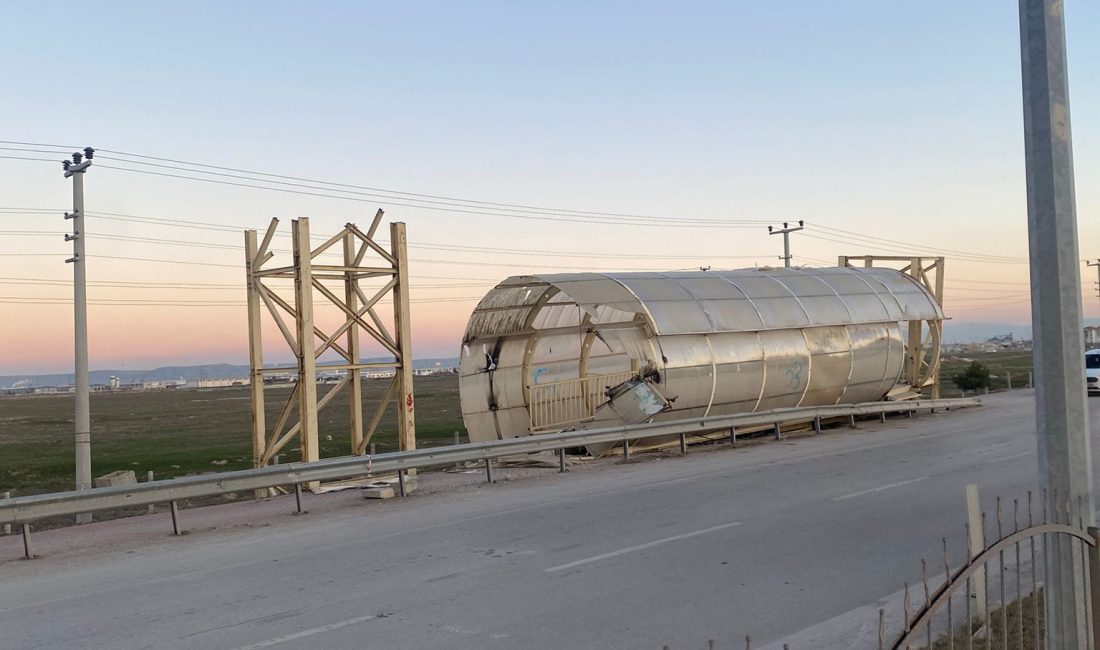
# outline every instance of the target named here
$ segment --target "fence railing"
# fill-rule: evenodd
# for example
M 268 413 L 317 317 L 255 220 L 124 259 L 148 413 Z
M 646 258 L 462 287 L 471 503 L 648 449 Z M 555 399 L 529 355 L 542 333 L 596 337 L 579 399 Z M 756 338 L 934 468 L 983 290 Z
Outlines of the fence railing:
M 504 456 L 561 450 L 603 443 L 621 443 L 680 434 L 683 451 L 685 436 L 762 425 L 814 421 L 816 430 L 824 419 L 969 407 L 982 404 L 977 398 L 897 401 L 801 408 L 785 408 L 759 412 L 574 431 L 542 434 L 497 441 L 421 449 L 368 456 L 354 456 L 324 459 L 310 463 L 288 463 L 245 470 L 193 476 L 128 485 L 0 499 L 0 524 L 24 524 L 46 518 L 138 506 L 286 486 L 299 487 L 317 481 L 334 481 L 375 474 L 390 474 L 412 469 L 484 461 L 491 481 L 492 459 Z
M 1028 491 L 1026 519 L 1022 528 L 1019 502 L 1013 501 L 1011 531 L 1003 511 L 1000 497 L 996 502 L 996 536 L 993 542 L 985 544 L 986 514 L 980 513 L 980 532 L 966 525 L 968 560 L 953 570 L 947 540 L 943 539 L 943 558 L 939 574 L 943 580 L 938 587 L 929 589 L 929 564 L 922 559 L 922 585 L 915 590 L 916 610 L 911 610 L 910 584 L 905 585 L 901 619 L 903 628 L 893 643 L 888 643 L 884 609 L 879 611 L 878 648 L 895 650 L 918 648 L 954 650 L 1028 648 L 1044 648 L 1044 573 L 1048 548 L 1055 545 L 1073 554 L 1080 572 L 1072 584 L 1083 601 L 1091 603 L 1091 611 L 1085 611 L 1086 621 L 1081 630 L 1088 647 L 1093 647 L 1094 626 L 1100 619 L 1096 610 L 1100 605 L 1099 582 L 1093 577 L 1100 568 L 1100 530 L 1086 526 L 1082 518 L 1071 516 L 1069 504 L 1054 507 L 1049 515 L 1044 494 L 1041 518 L 1037 523 L 1032 506 L 1032 494 Z M 1060 504 L 1056 494 L 1053 503 Z
M 942 538 L 942 559 L 934 564 L 922 559 L 919 583 L 906 583 L 899 595 L 890 597 L 892 605 L 878 610 L 877 633 L 872 620 L 848 630 L 847 647 L 886 650 L 1039 650 L 1046 647 L 1045 595 L 1047 554 L 1054 547 L 1073 555 L 1074 575 L 1062 580 L 1071 581 L 1077 602 L 1088 603 L 1077 622 L 1078 648 L 1096 648 L 1100 639 L 1100 528 L 1085 525 L 1083 498 L 1074 503 L 1055 492 L 1048 508 L 1047 493 L 1043 492 L 1040 510 L 1036 513 L 1030 490 L 1024 505 L 1014 498 L 1011 513 L 1002 507 L 1002 498 L 996 498 L 995 522 L 987 522 L 986 513 L 975 510 L 971 515 L 976 525 L 965 524 L 966 539 L 965 560 L 953 566 L 947 537 Z M 802 647 L 842 647 L 837 645 L 822 646 L 814 637 L 798 636 L 766 644 L 768 649 L 798 650 Z M 753 650 L 752 637 L 744 637 L 744 643 L 708 641 L 708 649 L 731 648 Z M 1065 641 L 1049 650 L 1060 650 L 1068 646 Z M 993 536 L 986 537 L 986 528 L 994 525 Z M 664 645 L 662 650 L 678 650 L 676 646 Z M 795 647 L 799 640 L 810 644 Z
M 530 431 L 551 430 L 591 420 L 594 416 L 597 407 L 607 401 L 605 393 L 607 389 L 622 383 L 634 376 L 634 371 L 619 372 L 531 385 L 529 391 Z

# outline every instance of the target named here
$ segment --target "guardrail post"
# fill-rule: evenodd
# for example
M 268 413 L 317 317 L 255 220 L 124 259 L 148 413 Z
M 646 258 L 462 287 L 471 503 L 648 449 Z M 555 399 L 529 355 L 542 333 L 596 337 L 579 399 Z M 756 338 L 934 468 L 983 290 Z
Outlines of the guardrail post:
M 887 423 L 886 422 L 886 415 L 885 411 L 881 411 L 880 414 L 880 422 L 883 424 Z
M 22 532 L 22 536 L 25 554 L 25 559 L 32 560 L 34 556 L 30 537 L 31 527 L 31 523 L 23 523 L 21 526 Z
M 1088 533 L 1095 543 L 1088 547 L 1089 598 L 1091 609 L 1090 613 L 1092 629 L 1092 638 L 1100 641 L 1100 528 L 1094 527 L 1088 527 Z
M 453 432 L 454 442 L 454 446 L 458 447 L 461 443 L 460 433 L 457 430 Z M 463 469 L 463 464 L 460 462 L 454 464 L 454 469 L 459 470 Z
M 398 478 L 399 494 L 402 498 L 407 496 L 405 482 L 405 470 L 398 470 Z
M 1013 389 L 1012 382 L 1012 376 L 1011 372 L 1006 371 L 1007 390 L 1011 390 Z
M 494 484 L 493 474 L 492 461 L 490 457 L 485 457 L 485 462 L 487 482 L 490 484 Z
M 2 533 L 5 535 L 9 535 L 12 531 L 11 524 L 4 524 Z M 0 494 L 0 498 L 7 499 L 11 498 L 11 491 L 6 491 Z
M 680 454 L 686 454 L 687 450 L 687 444 L 686 433 L 682 432 L 679 434 Z
M 849 415 L 849 422 L 850 428 L 854 429 L 858 429 L 856 422 L 856 417 L 854 414 L 850 414 L 852 415 Z
M 147 479 L 146 477 L 147 482 L 154 482 L 154 471 L 150 470 L 147 473 Z M 156 508 L 155 504 L 150 503 L 147 507 L 147 512 L 151 514 L 155 512 Z
M 813 421 L 813 430 L 815 434 L 820 434 L 822 429 L 822 425 L 820 416 L 816 416 Z
M 624 456 L 624 460 L 631 460 L 630 444 L 630 440 L 624 440 L 623 442 Z
M 564 447 L 559 450 L 559 473 L 566 473 L 566 451 Z
M 177 501 L 173 500 L 170 503 L 170 509 L 173 528 L 174 535 L 178 536 L 181 535 L 178 522 L 178 506 Z
M 779 421 L 774 424 L 774 436 L 775 440 L 781 440 L 782 436 L 781 427 Z
M 737 442 L 737 432 L 735 426 L 730 426 L 730 442 L 731 446 L 736 446 Z
M 295 483 L 294 486 L 296 502 L 297 513 L 303 513 L 302 502 L 302 487 L 300 483 Z

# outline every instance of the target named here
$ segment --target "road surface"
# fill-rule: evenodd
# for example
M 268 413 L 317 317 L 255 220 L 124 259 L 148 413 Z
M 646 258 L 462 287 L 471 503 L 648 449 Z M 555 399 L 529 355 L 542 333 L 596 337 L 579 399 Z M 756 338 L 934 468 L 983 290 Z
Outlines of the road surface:
M 22 561 L 18 536 L 0 538 L 0 648 L 584 648 L 705 648 L 709 638 L 728 648 L 751 633 L 755 647 L 788 640 L 794 650 L 840 641 L 851 648 L 869 641 L 877 602 L 920 577 L 920 557 L 940 558 L 941 536 L 948 536 L 955 559 L 963 558 L 966 483 L 978 483 L 987 504 L 997 495 L 1023 499 L 1036 482 L 1033 404 L 1031 390 L 988 396 L 984 407 L 825 431 L 824 435 L 674 455 L 560 475 L 545 469 L 541 478 L 462 487 L 383 503 L 344 496 L 341 507 L 305 515 L 268 514 L 265 523 L 207 525 L 185 537 L 142 533 L 157 516 L 37 533 L 40 560 Z M 185 511 L 211 517 L 247 517 L 251 503 Z M 864 628 L 859 641 L 845 626 Z M 1095 419 L 1100 401 L 1089 401 Z

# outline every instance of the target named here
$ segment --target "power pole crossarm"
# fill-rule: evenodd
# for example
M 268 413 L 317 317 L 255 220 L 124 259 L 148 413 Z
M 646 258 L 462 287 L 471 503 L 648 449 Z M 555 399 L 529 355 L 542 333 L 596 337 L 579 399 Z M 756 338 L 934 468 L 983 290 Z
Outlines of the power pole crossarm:
M 784 260 L 784 267 L 790 267 L 792 257 L 790 251 L 790 244 L 789 239 L 790 233 L 804 229 L 804 220 L 799 220 L 797 227 L 790 227 L 788 222 L 784 222 L 782 229 L 776 230 L 772 226 L 768 226 L 769 234 L 772 235 L 782 234 L 784 242 L 784 255 L 778 258 Z
M 73 180 L 73 211 L 64 217 L 73 221 L 73 232 L 65 236 L 66 241 L 73 242 L 73 257 L 65 261 L 73 264 L 74 276 L 74 357 L 75 401 L 74 432 L 75 454 L 75 487 L 78 491 L 92 488 L 91 469 L 91 448 L 87 314 L 86 265 L 86 238 L 83 181 L 85 172 L 92 164 L 94 149 L 87 147 L 82 152 L 72 153 L 72 159 L 61 162 L 65 177 Z M 91 514 L 82 514 L 77 517 L 77 523 L 91 522 Z

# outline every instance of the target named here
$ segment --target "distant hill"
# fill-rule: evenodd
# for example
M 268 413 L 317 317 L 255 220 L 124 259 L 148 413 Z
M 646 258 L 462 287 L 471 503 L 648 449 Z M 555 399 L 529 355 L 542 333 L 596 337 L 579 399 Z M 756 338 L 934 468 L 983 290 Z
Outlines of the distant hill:
M 1032 329 L 1030 323 L 1017 323 L 947 320 L 944 324 L 943 342 L 948 343 L 960 343 L 983 342 L 994 336 L 1012 333 L 1016 340 L 1032 340 Z M 1100 319 L 1088 318 L 1083 322 L 1087 326 L 1100 325 Z
M 89 374 L 91 384 L 106 384 L 111 376 L 118 377 L 121 383 L 145 381 L 183 380 L 192 381 L 203 379 L 229 379 L 247 377 L 249 373 L 249 366 L 229 364 L 207 364 L 190 366 L 168 366 L 145 370 L 93 370 Z M 18 381 L 23 386 L 60 386 L 74 383 L 74 374 L 19 375 L 0 376 L 0 388 L 10 387 Z M 447 367 L 457 367 L 459 358 L 414 359 L 413 365 L 414 369 L 429 368 L 438 366 Z M 388 361 L 389 359 L 364 359 L 364 362 Z

